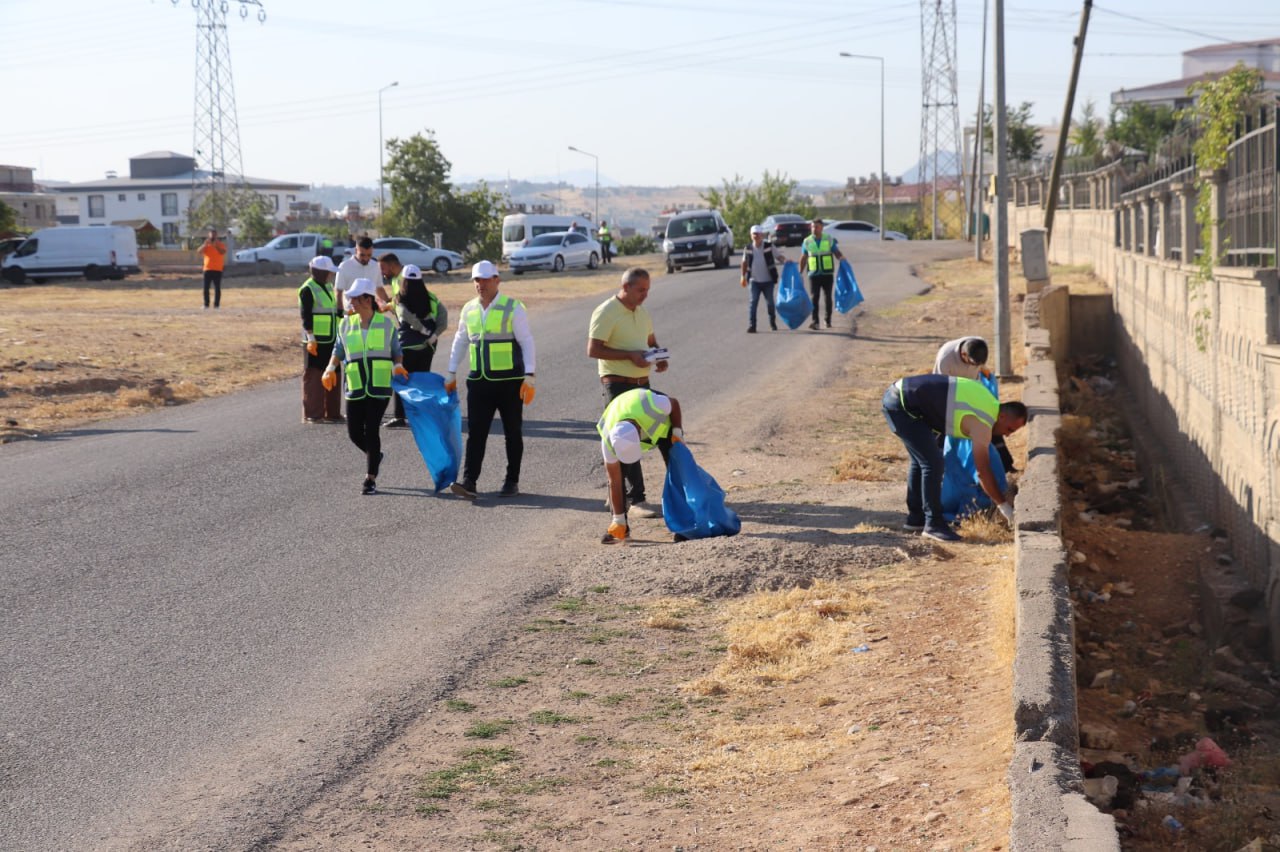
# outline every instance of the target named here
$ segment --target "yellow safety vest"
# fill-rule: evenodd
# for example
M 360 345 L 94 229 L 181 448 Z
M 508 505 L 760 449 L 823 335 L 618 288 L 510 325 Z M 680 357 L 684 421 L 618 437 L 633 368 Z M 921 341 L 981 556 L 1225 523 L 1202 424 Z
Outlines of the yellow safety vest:
M 613 451 L 608 437 L 613 428 L 625 420 L 634 421 L 640 435 L 642 451 L 650 450 L 669 433 L 671 424 L 669 415 L 663 413 L 656 403 L 657 392 L 642 387 L 621 394 L 609 403 L 597 424 L 597 431 Z
M 312 295 L 311 317 L 312 321 L 312 333 L 318 343 L 330 343 L 334 341 L 338 315 L 335 294 L 331 284 L 322 285 L 309 277 L 298 290 L 299 302 L 300 306 L 303 291 L 309 290 Z
M 834 271 L 834 260 L 832 239 L 824 233 L 820 241 L 811 235 L 805 238 L 802 244 L 802 251 L 807 254 L 808 268 L 809 272 L 829 273 Z
M 966 416 L 973 416 L 989 428 L 993 426 L 999 413 L 999 402 L 984 385 L 977 381 L 964 378 L 952 377 L 947 399 L 946 418 L 950 436 L 957 438 L 967 437 L 960 429 L 962 419 Z
M 465 328 L 470 342 L 469 350 L 470 368 L 469 379 L 494 381 L 523 380 L 525 372 L 521 348 L 514 335 L 514 315 L 516 310 L 523 308 L 523 304 L 499 292 L 486 312 L 478 297 L 468 302 L 462 309 L 461 326 Z
M 362 328 L 360 317 L 355 314 L 344 318 L 340 327 L 344 352 L 344 367 L 347 399 L 376 398 L 389 398 L 391 394 L 391 383 L 394 364 L 392 352 L 392 341 L 396 332 L 394 324 L 386 317 L 375 313 L 367 330 Z

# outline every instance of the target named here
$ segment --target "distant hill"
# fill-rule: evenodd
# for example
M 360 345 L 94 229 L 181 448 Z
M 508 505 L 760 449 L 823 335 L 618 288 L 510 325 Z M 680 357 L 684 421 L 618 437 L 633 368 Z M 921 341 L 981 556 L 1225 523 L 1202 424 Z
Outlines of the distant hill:
M 937 173 L 942 176 L 959 175 L 963 173 L 960 165 L 960 154 L 953 152 L 939 151 L 937 158 Z M 920 161 L 902 174 L 903 183 L 911 184 L 919 182 L 923 176 L 931 180 L 934 175 L 932 160 L 931 159 L 926 169 Z

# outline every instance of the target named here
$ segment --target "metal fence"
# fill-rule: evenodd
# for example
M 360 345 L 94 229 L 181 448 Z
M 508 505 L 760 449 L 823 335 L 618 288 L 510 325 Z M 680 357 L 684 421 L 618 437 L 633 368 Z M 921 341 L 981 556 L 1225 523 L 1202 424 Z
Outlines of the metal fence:
M 1270 122 L 1247 132 L 1229 146 L 1226 169 L 1225 194 L 1225 217 L 1223 224 L 1224 264 L 1231 266 L 1259 267 L 1276 265 L 1277 225 L 1277 193 L 1276 172 L 1278 140 L 1275 105 L 1268 109 Z

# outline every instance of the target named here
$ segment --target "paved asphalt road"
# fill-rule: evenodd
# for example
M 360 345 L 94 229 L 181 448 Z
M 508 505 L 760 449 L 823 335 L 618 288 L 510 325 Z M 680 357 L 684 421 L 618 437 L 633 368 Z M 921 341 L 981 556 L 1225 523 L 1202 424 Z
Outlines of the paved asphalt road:
M 531 320 L 538 346 L 538 397 L 527 413 L 523 496 L 513 501 L 482 500 L 475 504 L 430 494 L 424 468 L 408 433 L 383 433 L 388 456 L 377 498 L 361 498 L 362 461 L 340 427 L 302 427 L 295 381 L 0 448 L 0 546 L 4 555 L 0 651 L 0 849 L 28 852 L 124 848 L 241 849 L 266 844 L 281 822 L 432 702 L 500 635 L 513 609 L 557 587 L 557 553 L 569 559 L 604 526 L 602 477 L 594 427 L 602 401 L 584 339 L 595 296 L 534 312 Z M 733 392 L 757 370 L 784 369 L 788 359 L 850 357 L 852 319 L 837 316 L 834 330 L 745 334 L 745 295 L 733 270 L 688 272 L 656 279 L 649 301 L 661 343 L 673 350 L 672 370 L 657 385 L 684 400 L 688 425 L 706 431 L 710 412 L 731 412 Z M 964 244 L 919 242 L 852 246 L 868 307 L 880 307 L 922 290 L 909 264 L 966 253 Z M 497 491 L 504 463 L 501 436 L 492 437 L 480 490 Z

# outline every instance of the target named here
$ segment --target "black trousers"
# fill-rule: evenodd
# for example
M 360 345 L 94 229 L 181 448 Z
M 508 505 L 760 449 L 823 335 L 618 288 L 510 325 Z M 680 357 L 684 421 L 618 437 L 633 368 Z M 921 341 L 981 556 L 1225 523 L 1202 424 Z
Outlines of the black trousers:
M 490 430 L 495 413 L 501 418 L 507 454 L 506 482 L 515 484 L 519 482 L 523 450 L 522 423 L 523 403 L 519 395 L 522 380 L 492 381 L 467 379 L 467 407 L 468 431 L 462 478 L 467 483 L 477 483 L 480 476 Z
M 646 490 L 641 462 L 628 464 L 622 462 L 621 467 L 624 483 L 624 497 L 629 505 L 646 502 Z M 647 384 L 641 385 L 619 382 L 608 382 L 603 385 L 606 405 L 621 394 L 639 387 L 653 389 Z M 663 458 L 665 464 L 668 461 L 671 443 L 669 434 L 658 442 L 657 447 Z
M 347 399 L 347 423 L 349 436 L 352 443 L 366 455 L 367 467 L 366 473 L 371 477 L 377 477 L 382 456 L 380 434 L 381 421 L 390 400 L 386 398 L 365 397 L 361 399 Z
M 210 304 L 210 289 L 212 284 L 214 291 L 214 299 L 213 306 L 216 308 L 220 306 L 220 299 L 221 283 L 223 272 L 220 270 L 205 270 L 203 274 L 203 302 L 206 309 Z
M 816 324 L 819 319 L 819 297 L 825 294 L 825 321 L 830 326 L 833 310 L 833 291 L 834 275 L 830 273 L 810 273 L 809 278 L 810 293 L 813 305 L 812 320 Z
M 402 365 L 411 374 L 421 372 L 430 372 L 435 349 L 428 346 L 422 349 L 403 349 Z M 393 416 L 398 419 L 405 419 L 405 412 L 403 402 L 398 394 L 393 394 Z

